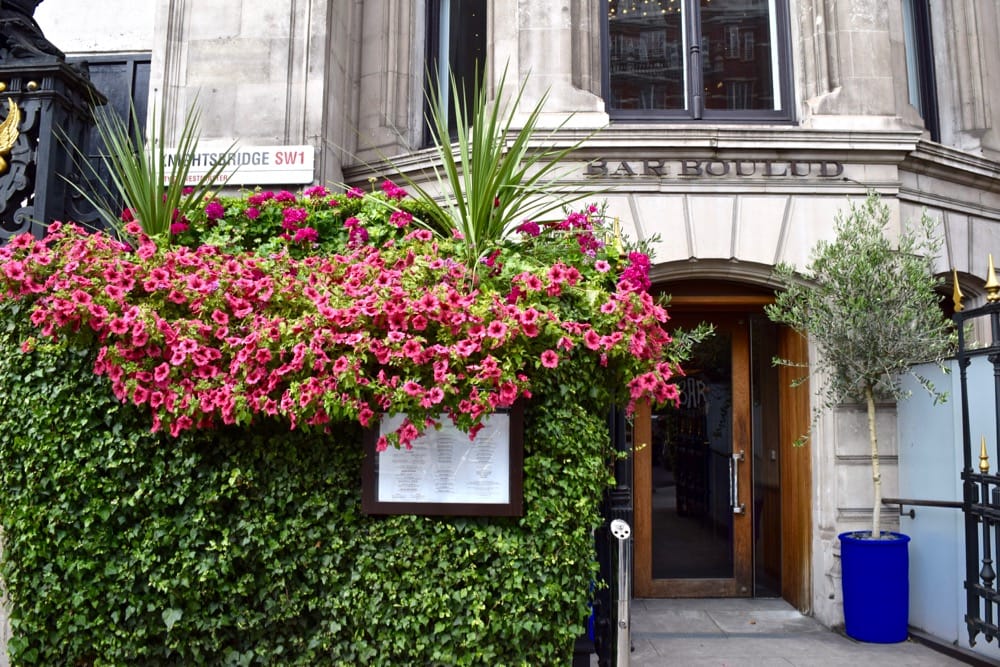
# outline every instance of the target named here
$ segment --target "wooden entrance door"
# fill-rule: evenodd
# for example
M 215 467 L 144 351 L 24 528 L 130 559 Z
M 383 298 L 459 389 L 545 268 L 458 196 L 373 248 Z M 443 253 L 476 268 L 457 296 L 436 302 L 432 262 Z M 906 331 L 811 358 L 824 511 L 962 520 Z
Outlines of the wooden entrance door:
M 681 389 L 681 406 L 652 410 L 647 405 L 637 411 L 634 424 L 635 581 L 637 597 L 726 597 L 751 596 L 753 591 L 752 507 L 751 500 L 752 470 L 750 376 L 750 337 L 747 316 L 719 313 L 675 316 L 672 323 L 687 329 L 704 320 L 715 325 L 715 334 L 698 346 L 685 366 L 686 376 L 677 379 Z
M 801 384 L 802 368 L 772 365 L 775 356 L 804 365 L 808 359 L 807 341 L 792 330 L 767 322 L 762 310 L 771 294 L 732 293 L 732 285 L 715 286 L 700 282 L 694 286 L 672 285 L 671 326 L 691 327 L 702 321 L 715 322 L 718 334 L 684 366 L 688 375 L 681 379 L 690 394 L 679 410 L 653 410 L 642 405 L 634 417 L 634 586 L 638 597 L 780 596 L 802 611 L 811 612 L 811 446 L 794 446 L 810 430 L 808 383 Z

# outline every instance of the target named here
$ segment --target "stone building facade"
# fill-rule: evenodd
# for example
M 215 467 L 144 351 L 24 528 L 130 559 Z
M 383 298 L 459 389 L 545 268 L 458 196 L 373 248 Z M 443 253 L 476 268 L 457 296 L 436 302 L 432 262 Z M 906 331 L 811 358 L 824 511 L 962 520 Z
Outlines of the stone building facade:
M 835 213 L 873 188 L 890 204 L 896 226 L 927 213 L 937 221 L 946 246 L 936 265 L 943 275 L 956 271 L 969 302 L 981 302 L 988 252 L 1000 248 L 1000 138 L 993 107 L 1000 108 L 1000 50 L 987 47 L 1000 39 L 1000 7 L 975 0 L 452 0 L 157 0 L 140 12 L 127 0 L 46 0 L 35 14 L 50 40 L 71 56 L 90 57 L 126 52 L 149 55 L 149 102 L 179 127 L 185 110 L 196 98 L 202 110 L 203 137 L 261 146 L 311 146 L 315 153 L 312 182 L 366 182 L 390 173 L 384 157 L 415 175 L 433 161 L 423 125 L 425 85 L 434 85 L 443 61 L 471 75 L 475 62 L 486 62 L 485 80 L 494 87 L 502 75 L 525 85 L 525 109 L 547 94 L 543 126 L 563 126 L 554 140 L 570 142 L 588 136 L 564 178 L 594 191 L 631 238 L 653 239 L 655 289 L 673 295 L 678 320 L 713 319 L 728 337 L 723 366 L 731 367 L 730 408 L 743 425 L 712 446 L 723 462 L 703 461 L 691 513 L 705 517 L 724 541 L 723 572 L 693 573 L 660 563 L 673 537 L 658 517 L 667 504 L 676 509 L 685 450 L 678 448 L 669 415 L 640 413 L 635 422 L 635 441 L 652 443 L 635 461 L 636 585 L 642 595 L 780 595 L 831 626 L 841 622 L 838 533 L 869 524 L 871 495 L 863 409 L 848 405 L 820 415 L 806 448 L 787 444 L 810 423 L 808 393 L 791 389 L 764 360 L 766 351 L 818 354 L 804 342 L 762 320 L 762 306 L 773 292 L 771 269 L 779 261 L 802 266 L 816 241 L 831 237 Z M 895 495 L 895 414 L 889 405 L 881 416 L 885 496 Z M 752 508 L 724 519 L 716 499 L 729 494 L 725 502 Z M 730 464 L 745 496 L 733 499 L 724 477 Z M 79 30 L 95 18 L 117 31 Z M 898 527 L 893 512 L 883 512 L 886 529 Z

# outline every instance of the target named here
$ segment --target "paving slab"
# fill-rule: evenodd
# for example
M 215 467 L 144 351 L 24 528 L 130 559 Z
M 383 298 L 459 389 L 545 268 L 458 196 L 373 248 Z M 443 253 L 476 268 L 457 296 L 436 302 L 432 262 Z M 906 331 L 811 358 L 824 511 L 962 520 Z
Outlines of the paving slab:
M 672 665 L 687 667 L 854 667 L 868 666 L 944 667 L 967 664 L 916 641 L 907 641 L 896 644 L 872 644 L 856 641 L 802 614 L 781 599 L 749 599 L 665 600 L 639 599 L 633 601 L 631 609 L 631 635 L 633 648 L 629 664 L 635 667 L 658 667 Z M 598 665 L 595 657 L 591 665 Z

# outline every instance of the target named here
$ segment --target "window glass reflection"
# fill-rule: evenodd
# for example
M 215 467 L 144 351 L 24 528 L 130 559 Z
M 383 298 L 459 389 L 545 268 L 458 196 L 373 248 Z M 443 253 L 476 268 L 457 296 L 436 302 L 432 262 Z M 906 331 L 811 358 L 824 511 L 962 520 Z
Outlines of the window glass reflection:
M 608 51 L 609 109 L 624 111 L 663 111 L 700 118 L 702 109 L 732 111 L 781 110 L 781 100 L 776 49 L 777 29 L 774 0 L 608 0 Z
M 771 20 L 768 2 L 761 0 L 701 0 L 700 10 L 702 41 L 701 59 L 703 72 L 705 108 L 710 109 L 743 110 L 776 108 L 772 66 Z
M 686 108 L 686 91 L 684 13 L 681 0 L 644 1 L 624 0 L 610 0 L 609 5 L 609 47 L 611 83 L 611 107 L 617 109 L 671 109 L 682 110 Z

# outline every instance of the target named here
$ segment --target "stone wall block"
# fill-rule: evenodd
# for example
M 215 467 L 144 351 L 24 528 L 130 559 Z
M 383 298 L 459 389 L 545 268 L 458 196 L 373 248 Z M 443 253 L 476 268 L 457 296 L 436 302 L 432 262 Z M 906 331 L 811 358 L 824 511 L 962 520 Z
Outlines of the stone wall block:
M 685 261 L 693 257 L 690 243 L 688 222 L 683 199 L 678 196 L 641 196 L 634 199 L 638 223 L 645 234 L 658 235 L 660 240 L 654 246 L 656 262 Z
M 734 223 L 734 196 L 685 196 L 686 202 L 687 223 L 692 241 L 692 255 L 701 258 L 719 258 L 728 259 L 733 257 Z
M 735 234 L 735 259 L 769 265 L 774 262 L 780 236 L 780 231 L 786 218 L 792 197 L 786 195 L 764 196 L 743 195 L 737 199 L 738 213 Z
M 869 428 L 866 409 L 863 404 L 840 405 L 835 411 L 836 442 L 835 447 L 836 455 L 842 457 L 859 457 L 866 458 L 870 456 Z M 894 405 L 881 403 L 877 405 L 876 424 L 879 451 L 881 456 L 895 456 L 899 450 L 896 435 L 896 411 Z

